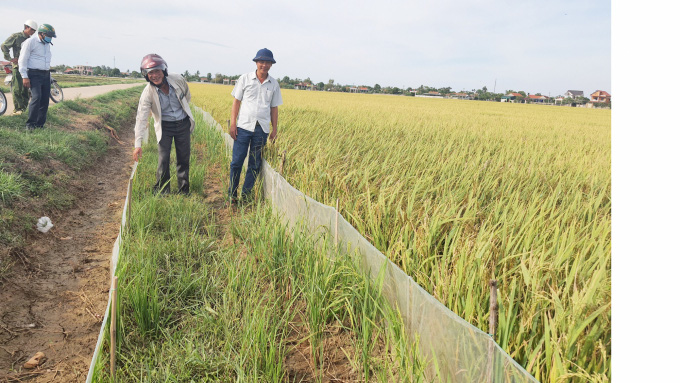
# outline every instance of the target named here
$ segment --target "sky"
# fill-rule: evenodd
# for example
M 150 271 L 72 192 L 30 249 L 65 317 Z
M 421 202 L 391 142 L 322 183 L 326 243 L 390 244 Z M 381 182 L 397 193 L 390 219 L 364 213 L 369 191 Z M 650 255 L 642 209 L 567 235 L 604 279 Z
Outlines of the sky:
M 267 1 L 152 0 L 142 1 L 119 0 L 19 1 L 0 0 L 2 11 L 1 37 L 20 30 L 25 19 L 52 24 L 58 34 L 54 41 L 52 64 L 107 66 L 127 70 L 137 70 L 144 54 L 156 53 L 165 58 L 171 72 L 234 75 L 254 70 L 252 59 L 259 48 L 270 48 L 277 62 L 270 72 L 277 79 L 285 76 L 327 83 L 330 78 L 343 85 L 374 85 L 416 88 L 422 85 L 438 88 L 451 87 L 454 91 L 486 88 L 498 93 L 510 90 L 556 96 L 571 90 L 581 90 L 588 95 L 597 90 L 611 91 L 611 5 L 609 1 L 593 0 L 554 1 L 522 0 L 441 1 L 437 0 L 321 1 L 317 0 Z

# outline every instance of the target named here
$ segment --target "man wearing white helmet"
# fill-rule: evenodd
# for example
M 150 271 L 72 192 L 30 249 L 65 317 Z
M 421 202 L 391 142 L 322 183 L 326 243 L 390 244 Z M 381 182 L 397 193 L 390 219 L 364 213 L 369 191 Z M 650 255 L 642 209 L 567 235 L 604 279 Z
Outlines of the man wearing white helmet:
M 15 114 L 20 114 L 27 108 L 30 97 L 28 89 L 23 86 L 23 79 L 21 75 L 17 64 L 19 57 L 22 43 L 33 35 L 38 28 L 37 23 L 30 19 L 25 21 L 23 31 L 10 35 L 0 47 L 3 53 L 4 59 L 11 62 L 13 69 L 13 98 Z M 11 48 L 13 57 L 10 56 L 10 50 Z
M 148 134 L 148 121 L 150 114 L 154 119 L 154 128 L 158 145 L 158 154 L 157 181 L 153 189 L 156 193 L 167 194 L 170 190 L 170 175 L 169 168 L 172 144 L 173 140 L 175 145 L 178 192 L 185 195 L 190 194 L 189 173 L 191 150 L 191 135 L 194 131 L 195 123 L 189 104 L 191 95 L 187 82 L 180 74 L 168 73 L 168 67 L 166 61 L 160 56 L 156 54 L 149 54 L 143 57 L 140 70 L 148 82 L 140 97 L 137 114 L 135 129 L 135 148 L 133 152 L 133 158 L 136 162 L 141 158 L 143 141 Z

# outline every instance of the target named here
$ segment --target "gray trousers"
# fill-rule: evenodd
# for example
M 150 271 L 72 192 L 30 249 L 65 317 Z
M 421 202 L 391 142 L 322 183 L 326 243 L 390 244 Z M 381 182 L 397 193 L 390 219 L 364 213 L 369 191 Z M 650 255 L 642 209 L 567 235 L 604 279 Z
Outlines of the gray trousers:
M 176 153 L 178 189 L 180 193 L 189 193 L 189 172 L 191 143 L 190 120 L 188 116 L 184 120 L 178 121 L 166 121 L 162 122 L 162 134 L 161 139 L 158 143 L 158 166 L 156 176 L 157 182 L 153 189 L 167 194 L 170 190 L 169 182 L 170 178 L 169 170 L 171 147 L 174 139 Z

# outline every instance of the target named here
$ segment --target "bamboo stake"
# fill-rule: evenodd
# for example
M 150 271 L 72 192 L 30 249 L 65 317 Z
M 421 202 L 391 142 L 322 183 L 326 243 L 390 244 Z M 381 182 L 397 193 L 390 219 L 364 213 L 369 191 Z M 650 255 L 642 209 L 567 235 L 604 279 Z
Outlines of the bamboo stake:
M 125 225 L 129 224 L 130 220 L 131 210 L 132 190 L 132 180 L 130 180 L 128 184 L 128 188 L 127 193 L 128 198 L 126 210 L 126 220 Z
M 489 342 L 488 352 L 487 381 L 492 382 L 494 381 L 493 377 L 495 358 L 494 356 L 496 328 L 497 330 L 498 314 L 497 291 L 497 280 L 490 280 L 489 284 L 491 289 L 490 304 L 489 330 L 489 334 L 491 338 Z
M 489 284 L 491 288 L 490 308 L 489 329 L 489 333 L 494 340 L 495 340 L 498 318 L 498 313 L 497 290 L 497 280 L 491 280 Z
M 118 276 L 113 277 L 111 293 L 112 295 L 111 313 L 110 336 L 110 373 L 113 381 L 115 381 L 116 367 L 116 337 L 117 333 L 116 328 L 117 289 L 118 284 Z
M 286 156 L 287 150 L 284 150 L 282 154 L 282 158 L 279 170 L 279 175 L 280 173 L 283 177 L 284 166 L 285 168 Z
M 335 222 L 334 239 L 334 243 L 337 248 L 338 242 L 338 227 L 339 207 L 339 198 L 336 198 L 336 207 Z

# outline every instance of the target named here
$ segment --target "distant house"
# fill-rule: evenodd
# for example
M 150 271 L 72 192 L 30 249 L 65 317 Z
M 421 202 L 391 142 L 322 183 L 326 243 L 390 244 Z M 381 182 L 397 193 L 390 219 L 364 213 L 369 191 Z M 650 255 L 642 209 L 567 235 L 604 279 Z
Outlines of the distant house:
M 297 90 L 314 90 L 315 88 L 316 87 L 312 84 L 310 84 L 305 82 L 302 82 L 295 84 L 294 88 Z
M 201 77 L 200 80 L 200 82 L 208 82 L 208 78 L 206 77 Z
M 510 93 L 501 97 L 501 102 L 516 102 L 518 98 L 522 98 L 523 97 L 522 94 L 514 92 L 512 93 Z
M 460 92 L 456 92 L 458 93 L 452 93 L 447 95 L 448 98 L 456 99 L 469 100 L 471 99 L 469 94 Z
M 435 98 L 443 98 L 443 96 L 438 92 L 434 91 L 430 91 L 430 92 L 419 95 L 416 94 L 416 97 Z
M 584 95 L 583 91 L 575 90 L 569 90 L 565 93 L 565 97 L 574 99 L 578 97 L 584 97 Z
M 228 85 L 236 85 L 238 79 L 232 79 L 224 78 L 223 80 L 223 84 Z
M 73 69 L 82 75 L 93 75 L 93 69 L 91 66 L 81 65 L 77 65 L 79 66 L 75 66 Z
M 608 92 L 600 90 L 596 91 L 590 95 L 591 102 L 596 103 L 611 103 L 611 96 Z
M 349 91 L 350 89 L 350 93 L 368 93 L 369 89 L 366 87 L 362 86 L 356 87 L 358 86 L 350 86 Z
M 541 95 L 528 95 L 526 99 L 531 102 L 538 103 L 543 103 L 547 101 L 548 99 L 548 97 Z

